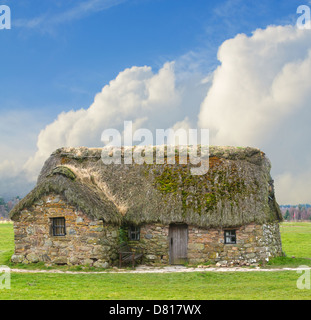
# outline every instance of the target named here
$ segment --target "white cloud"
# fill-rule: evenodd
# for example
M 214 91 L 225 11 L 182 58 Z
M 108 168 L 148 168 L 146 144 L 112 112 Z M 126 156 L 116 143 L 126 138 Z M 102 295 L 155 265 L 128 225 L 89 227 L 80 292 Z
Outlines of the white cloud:
M 174 123 L 177 115 L 181 97 L 175 87 L 174 63 L 166 63 L 155 75 L 150 67 L 133 67 L 120 72 L 118 76 L 102 89 L 102 91 L 96 95 L 93 103 L 89 108 L 61 113 L 55 121 L 47 126 L 39 133 L 37 144 L 38 149 L 34 156 L 30 158 L 25 165 L 24 168 L 32 179 L 35 179 L 43 163 L 51 153 L 56 149 L 63 146 L 79 146 L 100 147 L 104 144 L 100 141 L 102 130 L 110 128 L 118 129 L 122 133 L 125 120 L 132 120 L 134 124 L 134 131 L 137 126 L 145 125 L 148 129 L 165 128 Z
M 277 176 L 276 183 L 277 192 L 282 202 L 298 201 L 299 198 L 311 202 L 311 195 L 307 195 L 306 190 L 310 190 L 310 184 L 307 179 L 303 179 L 303 172 L 310 166 L 311 151 L 305 146 L 310 145 L 311 129 L 308 120 L 311 115 L 310 105 L 311 97 L 311 34 L 309 30 L 300 30 L 291 26 L 271 26 L 264 30 L 256 30 L 250 38 L 243 34 L 239 34 L 235 38 L 225 41 L 219 49 L 218 58 L 221 64 L 214 72 L 211 86 L 202 104 L 199 116 L 199 126 L 210 129 L 211 144 L 248 146 L 249 145 L 259 147 L 268 153 L 273 165 L 273 173 Z M 296 187 L 291 190 L 291 185 Z
M 256 30 L 251 38 L 239 33 L 234 39 L 226 40 L 219 49 L 218 56 L 221 64 L 214 73 L 212 85 L 202 105 L 199 117 L 199 125 L 210 129 L 212 133 L 214 144 L 223 144 L 244 145 L 261 143 L 269 134 L 283 119 L 307 105 L 311 98 L 311 94 L 309 77 L 311 73 L 311 63 L 310 46 L 311 34 L 290 26 L 284 27 L 269 27 L 265 30 Z
M 192 129 L 190 124 L 189 121 L 188 117 L 187 117 L 183 120 L 175 123 L 173 127 L 173 130 L 176 131 L 180 129 L 182 129 L 186 131 L 189 131 L 187 130 Z
M 175 62 L 167 62 L 156 73 L 148 66 L 139 67 L 135 66 L 124 70 L 95 96 L 94 101 L 89 108 L 60 113 L 54 121 L 48 124 L 40 131 L 39 123 L 44 123 L 42 115 L 17 112 L 3 113 L 0 122 L 0 133 L 2 138 L 0 144 L 0 157 L 5 160 L 0 162 L 0 195 L 13 196 L 17 193 L 22 197 L 33 187 L 44 162 L 55 149 L 65 146 L 73 146 L 102 147 L 101 134 L 105 129 L 114 128 L 123 133 L 125 121 L 131 120 L 133 124 L 133 132 L 140 128 L 147 128 L 153 132 L 155 137 L 155 130 L 180 127 L 189 127 L 196 122 L 196 117 L 202 100 L 206 92 L 207 85 L 206 81 L 202 81 L 203 77 L 197 73 L 192 74 L 188 72 L 188 77 L 179 77 L 183 63 L 178 61 L 178 71 L 175 70 Z M 187 118 L 189 109 L 193 110 Z

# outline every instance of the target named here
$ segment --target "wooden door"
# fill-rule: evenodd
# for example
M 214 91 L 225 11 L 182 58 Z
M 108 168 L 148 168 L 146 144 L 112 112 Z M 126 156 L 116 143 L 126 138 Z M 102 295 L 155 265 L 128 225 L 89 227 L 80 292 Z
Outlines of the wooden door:
M 170 247 L 170 264 L 182 264 L 186 262 L 187 260 L 187 256 L 188 234 L 188 226 L 184 224 L 174 224 L 170 225 L 169 233 Z

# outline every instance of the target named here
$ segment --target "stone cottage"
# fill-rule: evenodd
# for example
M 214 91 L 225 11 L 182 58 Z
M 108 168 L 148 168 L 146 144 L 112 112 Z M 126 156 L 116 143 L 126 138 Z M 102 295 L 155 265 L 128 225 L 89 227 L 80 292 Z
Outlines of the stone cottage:
M 282 254 L 279 224 L 282 218 L 274 193 L 273 181 L 270 175 L 270 163 L 264 153 L 255 148 L 209 147 L 209 171 L 203 175 L 191 175 L 190 168 L 192 164 L 183 164 L 177 156 L 174 165 L 165 160 L 163 164 L 104 164 L 101 158 L 102 149 L 81 148 L 62 148 L 55 151 L 45 163 L 38 178 L 36 187 L 14 207 L 9 216 L 14 221 L 15 243 L 15 252 L 12 258 L 12 262 L 29 263 L 42 261 L 54 264 L 87 265 L 106 267 L 117 263 L 119 242 L 126 240 L 131 245 L 143 249 L 145 262 L 171 264 L 217 262 L 223 265 L 257 263 Z

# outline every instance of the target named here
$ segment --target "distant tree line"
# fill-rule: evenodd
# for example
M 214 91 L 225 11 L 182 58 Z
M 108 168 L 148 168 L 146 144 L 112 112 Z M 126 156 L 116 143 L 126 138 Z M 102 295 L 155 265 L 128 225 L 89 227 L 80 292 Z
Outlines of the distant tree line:
M 20 197 L 18 196 L 6 202 L 4 199 L 5 198 L 0 197 L 0 220 L 7 220 L 9 217 L 9 213 L 14 206 L 20 201 Z
M 311 220 L 311 205 L 309 204 L 300 204 L 298 205 L 281 205 L 280 207 L 284 220 L 289 221 L 296 221 Z

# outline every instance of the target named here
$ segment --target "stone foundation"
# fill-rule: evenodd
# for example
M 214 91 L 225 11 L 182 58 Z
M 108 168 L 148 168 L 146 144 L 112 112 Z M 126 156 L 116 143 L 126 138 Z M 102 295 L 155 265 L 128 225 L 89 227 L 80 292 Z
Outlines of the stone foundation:
M 12 262 L 19 263 L 33 263 L 41 261 L 53 264 L 84 265 L 100 267 L 107 267 L 112 264 L 118 259 L 117 249 L 119 238 L 119 226 L 105 225 L 102 220 L 93 220 L 83 213 L 75 208 L 69 205 L 58 196 L 52 195 L 42 198 L 29 209 L 22 211 L 18 220 L 14 222 L 15 246 L 15 252 L 12 258 Z M 65 217 L 66 231 L 66 236 L 53 236 L 51 229 L 51 219 L 57 217 Z

